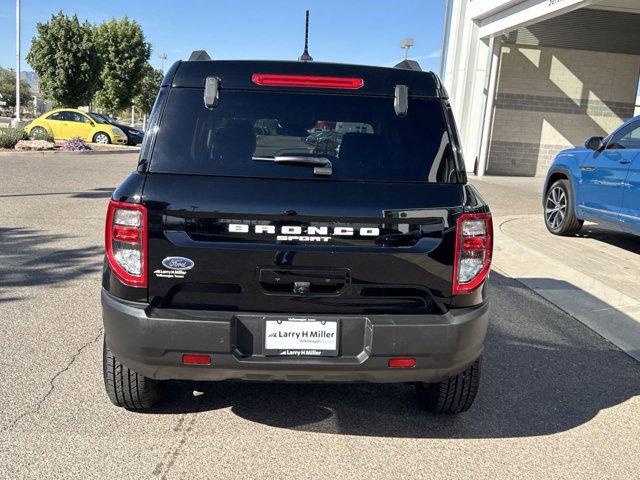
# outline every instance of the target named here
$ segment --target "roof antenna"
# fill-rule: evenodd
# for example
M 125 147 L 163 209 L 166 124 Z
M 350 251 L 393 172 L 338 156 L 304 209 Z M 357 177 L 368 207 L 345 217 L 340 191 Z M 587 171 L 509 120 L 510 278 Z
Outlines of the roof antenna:
M 306 20 L 305 35 L 305 39 L 304 50 L 302 54 L 299 58 L 300 61 L 313 61 L 313 58 L 309 55 L 308 50 L 308 42 L 309 20 L 309 10 L 306 10 Z

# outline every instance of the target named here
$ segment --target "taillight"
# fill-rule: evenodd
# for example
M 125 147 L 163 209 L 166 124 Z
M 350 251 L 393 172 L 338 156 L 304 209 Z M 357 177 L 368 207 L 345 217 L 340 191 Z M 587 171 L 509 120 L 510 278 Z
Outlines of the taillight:
M 118 202 L 111 200 L 108 207 L 105 232 L 105 248 L 108 262 L 113 272 L 124 284 L 134 287 L 147 287 L 147 211 L 143 205 Z
M 478 214 L 462 214 L 457 221 L 457 234 L 452 294 L 467 294 L 472 292 L 484 282 L 490 270 L 493 246 L 493 231 L 491 214 L 486 213 Z
M 336 77 L 297 75 L 273 74 L 263 74 L 257 73 L 252 75 L 252 82 L 258 85 L 279 86 L 304 87 L 338 88 L 341 89 L 360 89 L 364 84 L 364 80 L 360 78 Z

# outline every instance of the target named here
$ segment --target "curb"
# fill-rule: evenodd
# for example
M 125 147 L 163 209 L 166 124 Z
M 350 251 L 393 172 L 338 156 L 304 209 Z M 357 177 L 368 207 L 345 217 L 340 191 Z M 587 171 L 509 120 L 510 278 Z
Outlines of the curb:
M 141 149 L 124 149 L 120 150 L 98 150 L 76 151 L 62 151 L 58 150 L 30 151 L 0 152 L 0 157 L 12 157 L 29 156 L 54 157 L 60 155 L 77 155 L 81 156 L 86 155 L 122 154 L 139 153 Z
M 538 294 L 619 348 L 633 358 L 640 361 L 640 301 L 631 297 L 596 279 L 589 277 L 566 265 L 560 265 L 544 254 L 527 246 L 502 231 L 502 224 L 521 217 L 514 216 L 496 219 L 496 236 L 494 262 L 496 268 Z

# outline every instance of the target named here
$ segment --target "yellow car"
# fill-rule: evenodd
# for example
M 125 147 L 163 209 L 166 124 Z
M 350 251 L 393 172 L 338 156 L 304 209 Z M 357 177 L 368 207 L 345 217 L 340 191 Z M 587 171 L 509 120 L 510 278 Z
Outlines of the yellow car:
M 56 139 L 68 139 L 74 137 L 79 137 L 89 142 L 104 144 L 127 144 L 127 136 L 121 129 L 108 123 L 100 117 L 91 113 L 76 109 L 64 108 L 53 110 L 42 115 L 26 126 L 25 131 L 30 137 L 47 132 Z

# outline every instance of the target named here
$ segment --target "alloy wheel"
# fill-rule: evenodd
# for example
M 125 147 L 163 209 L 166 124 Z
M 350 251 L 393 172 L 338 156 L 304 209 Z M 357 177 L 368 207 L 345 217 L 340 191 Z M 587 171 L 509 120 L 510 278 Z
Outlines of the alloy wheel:
M 107 144 L 109 143 L 109 139 L 107 135 L 105 134 L 97 134 L 95 138 L 96 143 L 101 144 Z
M 560 186 L 555 187 L 548 193 L 545 206 L 545 214 L 547 223 L 551 229 L 556 230 L 561 226 L 566 216 L 567 208 L 567 199 L 565 191 Z

